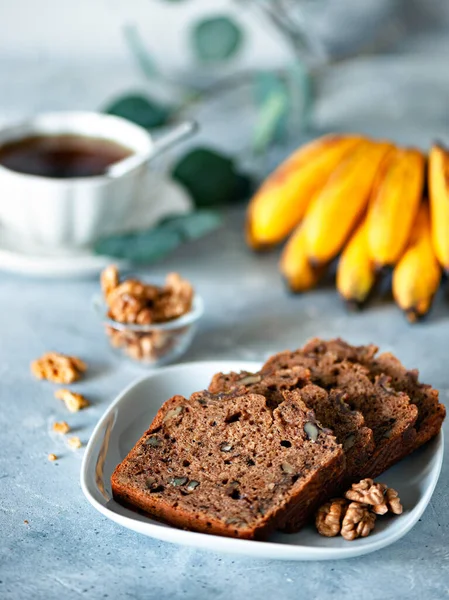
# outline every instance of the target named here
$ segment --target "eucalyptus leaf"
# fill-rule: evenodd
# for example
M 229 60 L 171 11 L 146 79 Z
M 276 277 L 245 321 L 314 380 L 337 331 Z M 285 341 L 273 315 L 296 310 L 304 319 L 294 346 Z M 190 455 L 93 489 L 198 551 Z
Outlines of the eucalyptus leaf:
M 240 50 L 243 39 L 243 33 L 239 25 L 228 16 L 217 16 L 203 19 L 196 23 L 192 31 L 192 43 L 195 54 L 198 60 L 205 63 L 212 62 L 219 62 L 227 60 L 234 56 Z
M 298 61 L 296 62 L 287 69 L 286 78 L 289 91 L 290 103 L 290 110 L 291 120 L 296 129 L 300 127 L 304 129 L 310 125 L 311 117 L 311 110 L 313 105 L 314 95 L 312 79 L 310 72 L 305 65 Z
M 95 244 L 94 249 L 95 253 L 99 254 L 127 260 L 138 263 L 150 263 L 162 258 L 170 253 L 178 247 L 182 242 L 182 237 L 176 230 L 172 231 L 168 231 L 163 228 L 155 228 L 150 230 L 122 235 L 113 236 L 101 239 Z
M 158 225 L 149 230 L 132 233 L 111 236 L 98 241 L 93 248 L 97 254 L 105 255 L 138 263 L 151 263 L 169 254 L 182 244 L 188 241 L 198 239 L 218 228 L 221 223 L 221 218 L 218 213 L 211 211 L 199 211 L 191 213 L 167 217 Z
M 273 141 L 281 139 L 285 135 L 289 108 L 289 94 L 287 86 L 281 77 L 273 73 L 266 72 L 257 74 L 254 81 L 255 95 L 256 104 L 258 105 L 258 113 L 253 136 L 253 148 L 256 153 L 262 153 Z
M 189 192 L 194 201 L 196 206 L 201 208 L 219 206 L 237 202 L 241 200 L 243 196 L 242 192 L 244 188 L 242 176 L 238 171 L 232 159 L 208 148 L 198 148 L 189 152 L 180 159 L 172 171 L 173 178 L 181 183 Z
M 105 107 L 104 112 L 124 118 L 148 129 L 162 125 L 166 123 L 171 113 L 171 109 L 162 105 L 155 101 L 140 94 L 129 94 L 118 98 Z
M 123 27 L 123 34 L 126 42 L 133 56 L 144 75 L 150 79 L 158 78 L 160 75 L 154 60 L 150 53 L 144 44 L 137 28 L 134 24 L 128 24 Z
M 169 230 L 176 230 L 182 237 L 186 241 L 198 239 L 210 232 L 218 228 L 222 222 L 221 216 L 218 212 L 210 210 L 199 210 L 194 212 L 170 217 L 167 218 L 160 224 Z

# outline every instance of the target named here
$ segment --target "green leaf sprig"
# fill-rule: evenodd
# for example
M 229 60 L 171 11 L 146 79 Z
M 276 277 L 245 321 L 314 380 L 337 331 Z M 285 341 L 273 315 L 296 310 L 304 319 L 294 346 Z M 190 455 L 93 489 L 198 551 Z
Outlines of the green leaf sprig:
M 110 236 L 97 241 L 94 247 L 95 253 L 140 264 L 146 264 L 154 262 L 168 255 L 181 245 L 186 242 L 198 239 L 220 227 L 222 219 L 221 215 L 215 211 L 204 210 L 186 214 L 168 217 L 162 221 L 156 226 L 148 230 L 119 235 Z

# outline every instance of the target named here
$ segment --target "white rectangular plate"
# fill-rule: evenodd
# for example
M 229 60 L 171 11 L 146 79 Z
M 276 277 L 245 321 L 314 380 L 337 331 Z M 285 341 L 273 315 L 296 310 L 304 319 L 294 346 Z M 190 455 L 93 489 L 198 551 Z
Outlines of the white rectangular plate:
M 148 427 L 163 402 L 175 394 L 181 394 L 188 397 L 192 393 L 207 387 L 214 373 L 245 370 L 257 371 L 261 364 L 252 362 L 216 361 L 184 364 L 162 368 L 130 385 L 115 399 L 97 425 L 86 449 L 81 471 L 81 485 L 86 498 L 102 514 L 123 526 L 148 536 L 169 542 L 217 551 L 233 553 L 262 558 L 285 560 L 322 560 L 346 558 L 367 554 L 391 544 L 406 534 L 420 518 L 430 500 L 438 479 L 443 459 L 443 436 L 442 432 L 431 442 L 381 476 L 382 481 L 398 490 L 405 512 L 397 517 L 379 517 L 374 532 L 368 537 L 349 542 L 340 537 L 328 538 L 320 536 L 312 525 L 305 528 L 296 534 L 274 534 L 267 542 L 234 539 L 187 531 L 168 526 L 123 507 L 112 498 L 110 480 L 114 468 L 127 454 Z

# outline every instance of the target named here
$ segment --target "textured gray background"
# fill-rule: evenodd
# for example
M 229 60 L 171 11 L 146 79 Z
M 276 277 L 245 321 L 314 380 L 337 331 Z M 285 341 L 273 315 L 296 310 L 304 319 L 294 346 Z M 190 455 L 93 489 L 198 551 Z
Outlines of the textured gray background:
M 433 500 L 415 528 L 401 541 L 375 554 L 345 561 L 322 563 L 279 563 L 207 553 L 154 541 L 119 527 L 97 513 L 84 499 L 78 482 L 82 451 L 73 452 L 49 432 L 51 420 L 66 418 L 85 443 L 106 406 L 141 370 L 110 355 L 95 315 L 90 308 L 91 297 L 97 290 L 97 282 L 44 282 L 1 275 L 0 286 L 1 343 L 0 348 L 0 581 L 0 598 L 19 600 L 33 598 L 214 598 L 226 600 L 249 597 L 344 599 L 426 598 L 435 599 L 447 597 L 449 589 L 448 464 L 446 460 Z M 419 366 L 423 379 L 440 388 L 443 401 L 447 400 L 449 388 L 447 353 L 449 334 L 449 306 L 444 297 L 439 297 L 431 317 L 424 323 L 410 327 L 392 303 L 382 302 L 359 314 L 347 314 L 333 289 L 321 289 L 300 297 L 289 296 L 283 288 L 276 269 L 277 254 L 256 256 L 247 251 L 242 238 L 242 216 L 234 213 L 225 228 L 217 234 L 189 246 L 145 274 L 159 275 L 176 268 L 193 281 L 207 303 L 196 341 L 184 360 L 219 358 L 259 359 L 285 347 L 295 347 L 311 336 L 343 336 L 355 343 L 376 341 L 384 350 L 393 350 L 410 366 Z M 53 398 L 54 385 L 31 378 L 28 362 L 50 348 L 84 357 L 90 366 L 88 377 L 76 387 L 92 399 L 93 407 L 74 415 L 68 414 L 61 402 Z M 57 463 L 47 462 L 47 452 L 55 452 L 60 458 Z

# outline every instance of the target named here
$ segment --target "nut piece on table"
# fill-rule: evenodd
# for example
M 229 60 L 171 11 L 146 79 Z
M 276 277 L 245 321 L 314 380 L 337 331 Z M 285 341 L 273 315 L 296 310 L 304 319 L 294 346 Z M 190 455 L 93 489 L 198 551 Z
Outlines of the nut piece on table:
M 49 352 L 31 363 L 31 372 L 39 379 L 45 379 L 57 383 L 71 383 L 79 379 L 81 375 L 87 368 L 86 364 L 78 358 L 66 355 L 56 352 Z
M 346 513 L 349 503 L 346 499 L 340 498 L 336 498 L 321 506 L 316 513 L 316 528 L 321 535 L 328 537 L 335 537 L 340 533 L 343 519 Z
M 82 443 L 79 437 L 77 436 L 73 436 L 69 438 L 68 439 L 67 441 L 69 446 L 70 447 L 73 449 L 78 449 L 82 447 Z
M 74 393 L 67 389 L 60 389 L 55 392 L 55 397 L 58 399 L 63 400 L 66 406 L 69 411 L 74 413 L 80 410 L 89 406 L 89 402 L 85 397 L 78 393 Z
M 341 529 L 341 534 L 344 539 L 351 541 L 359 537 L 367 537 L 374 528 L 376 519 L 376 515 L 370 511 L 369 506 L 355 502 L 351 502 L 347 508 L 346 513 L 343 519 Z
M 53 453 L 49 453 L 47 458 L 48 458 L 49 461 L 56 461 L 58 457 Z
M 55 433 L 63 434 L 63 435 L 69 432 L 70 431 L 70 427 L 67 422 L 63 421 L 59 422 L 54 423 L 52 428 Z
M 384 498 L 387 487 L 385 484 L 379 483 L 375 483 L 370 477 L 362 480 L 358 483 L 354 483 L 351 488 L 351 489 L 346 492 L 345 497 L 349 500 L 375 506 L 384 504 Z
M 385 494 L 384 499 L 382 504 L 375 505 L 372 507 L 372 511 L 377 514 L 380 515 L 386 514 L 388 512 L 398 515 L 402 514 L 403 508 L 397 491 L 392 488 L 387 488 Z

